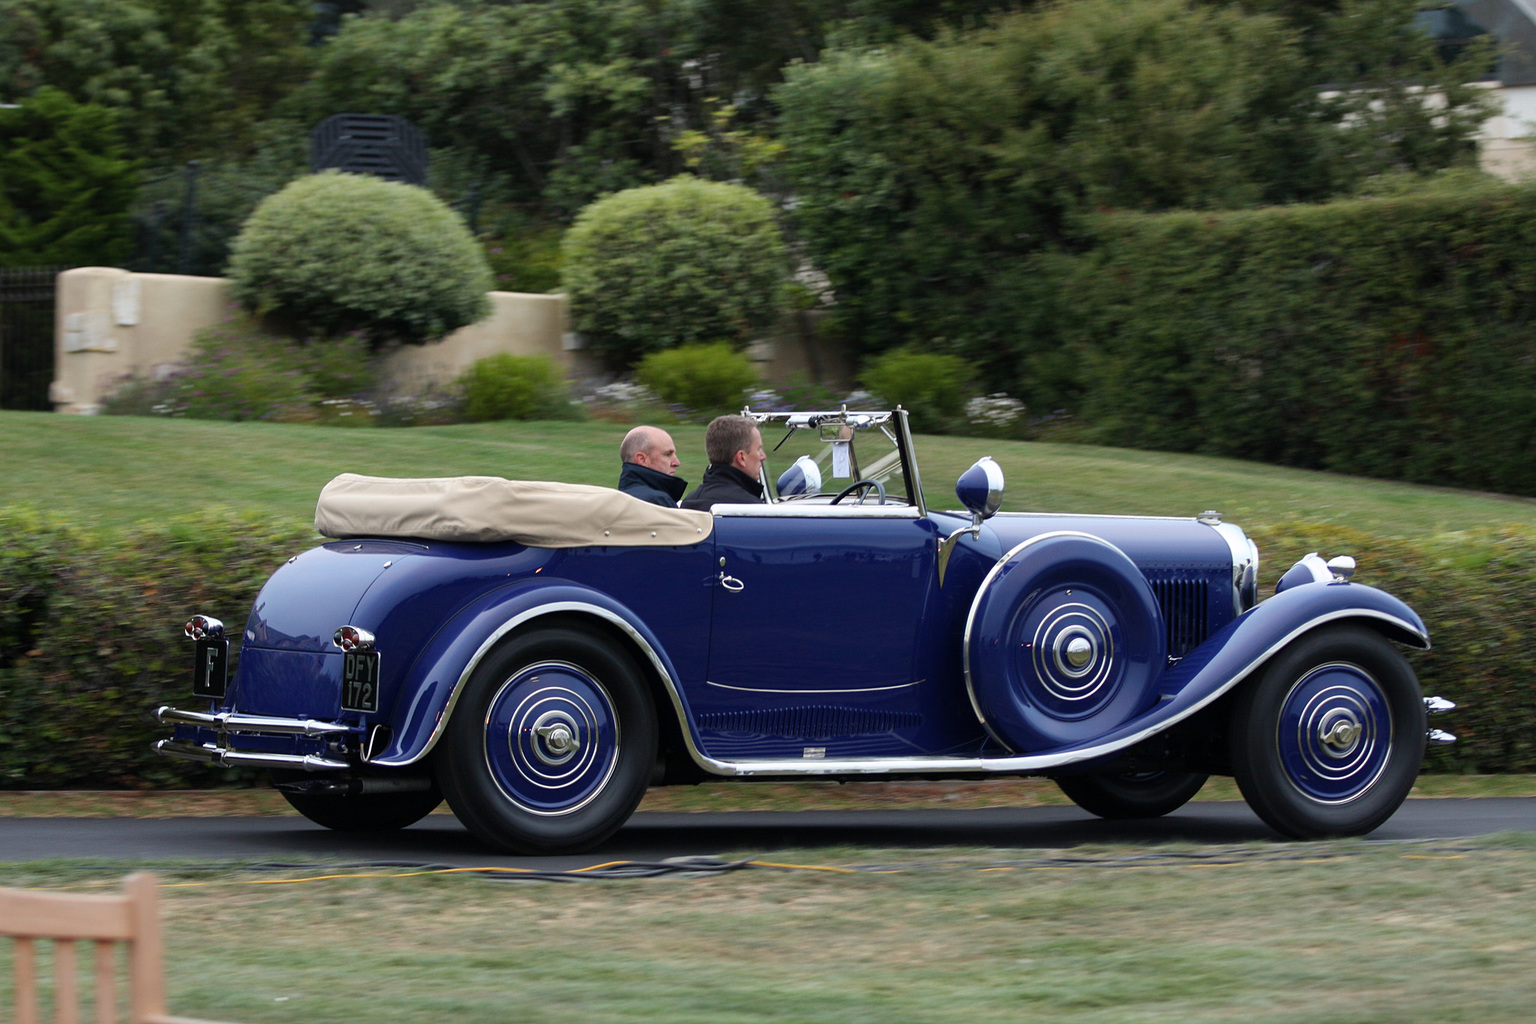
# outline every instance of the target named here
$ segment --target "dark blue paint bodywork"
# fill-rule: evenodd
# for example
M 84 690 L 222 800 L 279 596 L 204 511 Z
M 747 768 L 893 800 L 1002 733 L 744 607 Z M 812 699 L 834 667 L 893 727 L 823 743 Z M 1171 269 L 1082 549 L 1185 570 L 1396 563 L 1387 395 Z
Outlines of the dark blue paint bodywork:
M 333 541 L 296 557 L 271 576 L 244 626 L 239 668 L 220 711 L 347 723 L 358 740 L 374 724 L 388 725 L 388 743 L 371 754 L 376 768 L 402 768 L 422 761 L 438 740 L 468 672 L 499 640 L 548 616 L 580 617 L 608 631 L 651 673 L 660 714 L 674 716 L 693 763 L 713 774 L 1052 771 L 1100 762 L 1208 706 L 1299 633 L 1339 618 L 1359 619 L 1409 644 L 1427 645 L 1423 622 L 1399 600 L 1358 584 L 1298 586 L 1239 615 L 1232 547 L 1210 524 L 1189 519 L 999 514 L 959 538 L 939 579 L 940 540 L 970 524 L 968 515 L 905 511 L 850 510 L 845 516 L 717 514 L 714 533 L 699 544 L 675 547 L 530 548 L 519 545 L 373 540 Z M 999 742 L 981 722 L 966 679 L 966 628 L 974 600 L 1002 556 L 1035 537 L 1060 532 L 1088 534 L 1123 552 L 1154 593 L 1172 666 L 1155 665 L 1154 695 L 1127 713 L 1051 744 Z M 375 633 L 381 660 L 381 703 L 376 715 L 340 710 L 341 654 L 330 637 L 344 623 Z M 242 740 L 253 748 L 300 754 L 336 749 L 335 740 L 294 736 Z M 206 742 L 211 731 L 179 724 L 178 740 Z M 727 574 L 742 585 L 735 591 L 720 585 Z

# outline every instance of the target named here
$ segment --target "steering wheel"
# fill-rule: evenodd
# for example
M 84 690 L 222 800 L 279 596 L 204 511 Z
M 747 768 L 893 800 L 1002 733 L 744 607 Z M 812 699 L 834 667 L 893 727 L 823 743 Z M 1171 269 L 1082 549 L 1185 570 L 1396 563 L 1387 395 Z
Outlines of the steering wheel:
M 843 498 L 856 491 L 873 488 L 878 494 L 878 504 L 886 504 L 886 491 L 882 483 L 875 479 L 861 479 L 846 487 L 833 498 L 830 504 L 837 505 Z M 863 504 L 865 496 L 861 494 L 857 504 Z

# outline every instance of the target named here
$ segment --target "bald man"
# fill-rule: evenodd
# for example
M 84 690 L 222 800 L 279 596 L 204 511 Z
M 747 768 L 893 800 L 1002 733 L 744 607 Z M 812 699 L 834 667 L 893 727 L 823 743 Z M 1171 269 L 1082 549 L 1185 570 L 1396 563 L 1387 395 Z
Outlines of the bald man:
M 621 470 L 619 490 L 654 504 L 675 508 L 687 489 L 687 482 L 675 476 L 680 463 L 674 443 L 668 432 L 651 426 L 641 425 L 629 430 L 621 444 Z

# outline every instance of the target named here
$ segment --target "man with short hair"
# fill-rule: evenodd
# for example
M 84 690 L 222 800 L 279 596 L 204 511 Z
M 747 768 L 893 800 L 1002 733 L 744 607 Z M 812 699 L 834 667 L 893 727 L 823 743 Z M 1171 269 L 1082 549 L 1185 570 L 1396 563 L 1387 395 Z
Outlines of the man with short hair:
M 707 426 L 705 439 L 706 453 L 709 463 L 699 486 L 682 501 L 681 508 L 705 510 L 718 503 L 764 503 L 764 489 L 759 477 L 766 455 L 758 427 L 750 417 L 734 414 L 717 417 Z
M 675 476 L 680 463 L 673 440 L 667 431 L 641 424 L 631 429 L 621 442 L 621 470 L 619 489 L 625 493 L 655 504 L 675 508 L 687 489 L 687 482 Z

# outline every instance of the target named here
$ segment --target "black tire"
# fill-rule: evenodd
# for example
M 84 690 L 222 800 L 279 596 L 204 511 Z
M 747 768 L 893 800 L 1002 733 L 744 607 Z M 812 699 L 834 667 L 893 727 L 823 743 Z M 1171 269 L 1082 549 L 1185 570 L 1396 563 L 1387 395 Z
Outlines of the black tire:
M 1367 834 L 1385 822 L 1404 801 L 1421 768 L 1426 742 L 1426 714 L 1418 681 L 1404 657 L 1381 635 L 1363 626 L 1339 625 L 1314 631 L 1293 642 L 1239 691 L 1231 719 L 1229 741 L 1234 776 L 1247 802 L 1268 825 L 1286 836 L 1303 839 Z
M 1080 808 L 1099 817 L 1113 820 L 1160 817 L 1178 809 L 1196 795 L 1208 779 L 1206 774 L 1164 771 L 1109 775 L 1089 774 L 1060 777 L 1056 781 L 1059 787 Z
M 313 795 L 280 791 L 293 808 L 313 822 L 333 830 L 345 832 L 390 831 L 408 827 L 432 812 L 443 800 L 442 792 L 434 784 L 427 790 L 339 795 Z M 274 782 L 279 783 L 312 778 L 307 772 L 280 773 L 274 772 Z
M 466 683 L 436 753 L 439 782 L 456 816 L 477 837 L 496 848 L 517 853 L 578 852 L 600 843 L 623 825 L 643 797 L 654 767 L 657 749 L 656 712 L 639 672 L 628 655 L 603 638 L 580 628 L 550 627 L 514 636 L 487 655 Z

